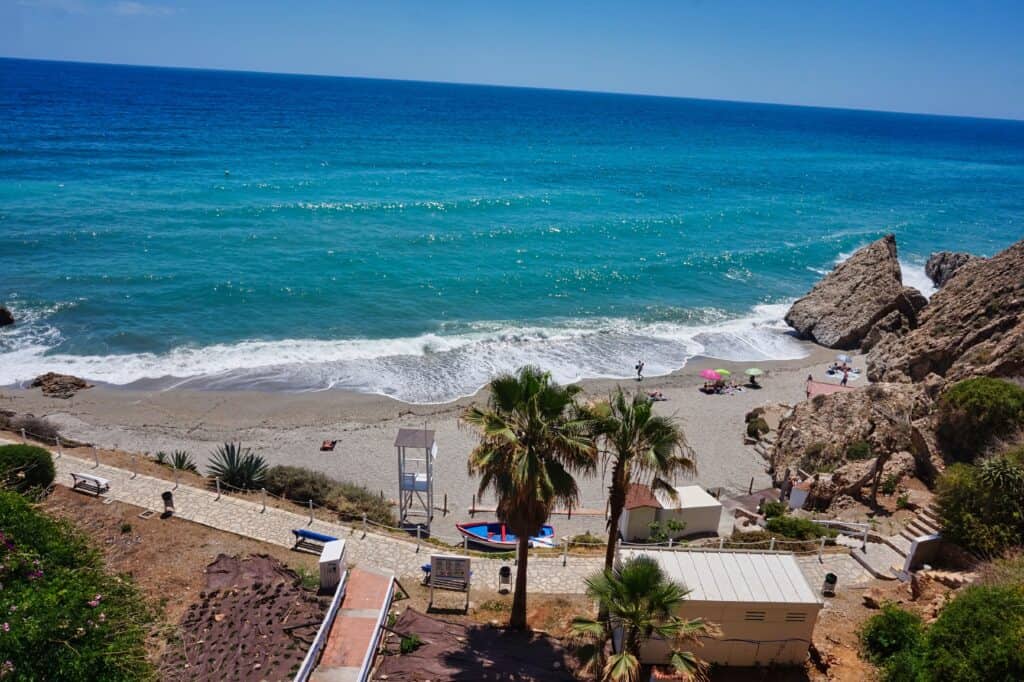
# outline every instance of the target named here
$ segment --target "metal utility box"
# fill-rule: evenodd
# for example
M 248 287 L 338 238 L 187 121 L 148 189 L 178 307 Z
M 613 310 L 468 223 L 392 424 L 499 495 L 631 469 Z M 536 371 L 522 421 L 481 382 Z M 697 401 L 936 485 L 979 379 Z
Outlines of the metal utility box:
M 321 553 L 319 561 L 320 579 L 320 588 L 324 591 L 332 591 L 336 589 L 345 570 L 344 558 L 345 554 L 345 540 L 333 540 L 325 544 Z

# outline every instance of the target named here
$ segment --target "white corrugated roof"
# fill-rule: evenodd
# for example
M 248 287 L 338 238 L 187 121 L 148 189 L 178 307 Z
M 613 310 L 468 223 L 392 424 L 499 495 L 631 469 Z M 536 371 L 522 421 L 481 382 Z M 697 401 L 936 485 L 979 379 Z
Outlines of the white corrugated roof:
M 721 507 L 720 502 L 698 485 L 674 487 L 678 498 L 673 500 L 661 490 L 654 492 L 658 502 L 666 509 L 685 509 L 715 507 Z
M 802 604 L 820 604 L 821 600 L 808 584 L 793 555 L 746 552 L 630 549 L 621 552 L 623 558 L 644 554 L 656 559 L 668 575 L 691 591 L 687 599 L 697 601 L 748 602 Z

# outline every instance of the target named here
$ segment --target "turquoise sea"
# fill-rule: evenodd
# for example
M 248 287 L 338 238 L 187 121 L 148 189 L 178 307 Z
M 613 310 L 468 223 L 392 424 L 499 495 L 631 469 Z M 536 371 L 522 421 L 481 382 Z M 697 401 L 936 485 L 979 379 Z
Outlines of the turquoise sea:
M 907 283 L 927 287 L 920 265 L 932 250 L 955 249 L 989 255 L 1024 236 L 1024 123 L 681 99 L 410 82 L 0 60 L 0 298 L 22 322 L 0 332 L 0 386 L 55 369 L 110 383 L 280 390 L 355 389 L 417 402 L 445 401 L 474 391 L 494 372 L 534 362 L 564 378 L 629 375 L 640 357 L 651 374 L 670 372 L 696 354 L 750 361 L 796 357 L 802 353 L 780 322 L 786 303 L 807 290 L 836 260 L 889 231 L 897 234 Z

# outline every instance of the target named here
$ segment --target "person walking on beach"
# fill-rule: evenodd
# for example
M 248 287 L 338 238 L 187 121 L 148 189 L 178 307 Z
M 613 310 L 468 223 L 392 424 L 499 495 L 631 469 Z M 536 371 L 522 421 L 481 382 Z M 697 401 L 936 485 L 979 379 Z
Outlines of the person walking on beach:
M 849 373 L 849 367 L 844 367 L 843 371 L 843 375 L 840 384 L 840 386 L 846 387 L 847 385 Z
M 641 358 L 637 363 L 635 367 L 637 374 L 637 381 L 642 381 L 643 377 L 642 374 L 644 366 L 644 362 Z

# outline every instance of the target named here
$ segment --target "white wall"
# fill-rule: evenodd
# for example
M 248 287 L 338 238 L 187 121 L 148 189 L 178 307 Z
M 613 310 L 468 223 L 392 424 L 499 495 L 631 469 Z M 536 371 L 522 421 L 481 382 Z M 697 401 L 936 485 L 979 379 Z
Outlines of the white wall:
M 641 507 L 630 510 L 624 510 L 620 518 L 619 529 L 621 536 L 625 541 L 629 542 L 639 539 L 647 539 L 650 534 L 650 524 L 656 520 L 656 509 L 648 507 Z

